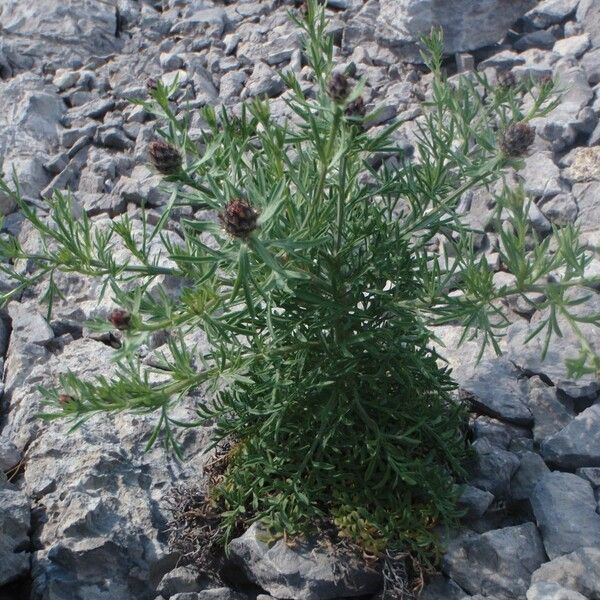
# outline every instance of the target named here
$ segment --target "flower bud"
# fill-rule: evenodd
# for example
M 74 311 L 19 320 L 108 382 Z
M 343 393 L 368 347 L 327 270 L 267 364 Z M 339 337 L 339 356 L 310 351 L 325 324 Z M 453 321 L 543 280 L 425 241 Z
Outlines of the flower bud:
M 328 93 L 332 100 L 337 103 L 341 103 L 345 101 L 350 92 L 350 85 L 347 77 L 341 73 L 335 71 L 332 75 L 329 81 L 328 88 Z
M 509 157 L 517 157 L 523 155 L 533 143 L 535 138 L 535 129 L 526 123 L 522 122 L 519 122 L 509 125 L 500 138 L 500 147 L 503 153 Z
M 366 107 L 363 98 L 360 96 L 348 104 L 345 110 L 346 116 L 350 117 L 361 118 L 365 116 L 366 112 Z
M 517 79 L 514 73 L 510 70 L 505 69 L 499 71 L 496 78 L 497 82 L 497 86 L 502 89 L 507 89 L 514 88 L 517 84 Z
M 115 308 L 110 314 L 108 319 L 115 328 L 119 330 L 125 330 L 129 328 L 131 320 L 131 316 L 129 312 L 123 309 Z
M 176 173 L 181 169 L 182 161 L 182 156 L 179 150 L 173 145 L 161 140 L 150 142 L 148 153 L 151 162 L 157 171 L 165 175 L 171 175 Z
M 158 86 L 158 80 L 154 78 L 151 77 L 146 80 L 146 88 L 149 94 L 152 95 L 157 90 Z
M 258 213 L 245 199 L 237 198 L 228 202 L 223 212 L 219 214 L 219 218 L 223 224 L 226 231 L 232 236 L 242 238 L 247 237 L 250 233 L 256 229 L 257 225 Z
M 73 401 L 74 400 L 73 396 L 63 393 L 58 396 L 58 400 L 61 405 L 65 406 Z

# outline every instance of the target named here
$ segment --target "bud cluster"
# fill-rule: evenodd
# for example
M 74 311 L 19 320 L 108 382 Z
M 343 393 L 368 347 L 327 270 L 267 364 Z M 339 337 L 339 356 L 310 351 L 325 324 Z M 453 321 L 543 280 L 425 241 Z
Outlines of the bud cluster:
M 237 198 L 228 202 L 222 213 L 219 214 L 219 218 L 227 232 L 234 237 L 243 238 L 247 237 L 257 226 L 258 213 L 245 199 Z
M 535 138 L 535 129 L 523 121 L 509 125 L 500 137 L 500 147 L 503 153 L 509 157 L 515 157 L 522 156 L 534 142 Z
M 180 151 L 173 145 L 161 140 L 157 140 L 150 143 L 148 148 L 149 158 L 152 164 L 159 173 L 166 175 L 172 175 L 176 173 L 181 169 L 182 163 L 182 156 Z
M 116 329 L 121 330 L 125 330 L 129 328 L 131 321 L 131 316 L 129 312 L 123 309 L 115 308 L 110 314 L 108 320 Z

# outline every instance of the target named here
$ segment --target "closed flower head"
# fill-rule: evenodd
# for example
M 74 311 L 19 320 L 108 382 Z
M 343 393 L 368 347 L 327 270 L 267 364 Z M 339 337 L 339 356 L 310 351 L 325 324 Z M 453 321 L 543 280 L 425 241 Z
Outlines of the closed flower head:
M 181 169 L 182 161 L 182 156 L 180 151 L 173 145 L 161 140 L 150 142 L 148 153 L 151 162 L 157 171 L 165 175 L 171 175 L 176 173 Z
M 523 155 L 533 143 L 535 138 L 535 129 L 526 123 L 522 122 L 510 124 L 501 136 L 500 141 L 500 147 L 503 153 L 509 157 L 517 157 Z
M 232 236 L 242 238 L 246 237 L 257 228 L 258 213 L 245 199 L 237 198 L 228 202 L 222 213 L 219 214 L 219 218 L 223 224 L 226 231 Z
M 131 320 L 131 316 L 129 312 L 123 309 L 115 308 L 110 314 L 108 319 L 113 326 L 117 329 L 121 330 L 125 330 L 129 328 Z
M 345 110 L 345 114 L 349 117 L 359 118 L 363 118 L 366 113 L 366 107 L 363 98 L 360 96 L 348 104 Z
M 64 406 L 72 402 L 74 400 L 73 396 L 63 393 L 58 396 L 58 400 L 61 405 Z
M 328 93 L 332 100 L 337 103 L 341 103 L 345 101 L 350 92 L 350 84 L 348 78 L 341 73 L 335 71 L 332 75 L 328 85 Z
M 514 73 L 510 70 L 505 69 L 498 72 L 496 78 L 498 87 L 502 89 L 508 89 L 513 88 L 518 84 L 517 79 Z

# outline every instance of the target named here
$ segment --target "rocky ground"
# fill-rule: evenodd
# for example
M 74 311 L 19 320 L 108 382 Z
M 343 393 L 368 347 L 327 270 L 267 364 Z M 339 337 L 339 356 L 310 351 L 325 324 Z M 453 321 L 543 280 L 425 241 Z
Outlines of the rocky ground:
M 70 435 L 64 423 L 43 424 L 36 416 L 42 404 L 38 386 L 51 384 L 66 369 L 89 375 L 110 374 L 113 349 L 89 333 L 82 323 L 109 306 L 106 300 L 98 308 L 99 284 L 76 276 L 63 276 L 59 282 L 66 294 L 48 322 L 33 289 L 0 315 L 0 350 L 4 371 L 0 429 L 0 600 L 185 600 L 267 598 L 325 599 L 380 594 L 381 574 L 309 546 L 263 545 L 253 528 L 232 544 L 229 588 L 215 586 L 191 566 L 182 566 L 167 544 L 168 493 L 176 483 L 198 481 L 208 430 L 189 431 L 183 445 L 189 460 L 182 465 L 159 448 L 143 453 L 153 418 L 145 416 L 97 417 Z M 181 81 L 188 107 L 238 105 L 245 98 L 269 96 L 275 115 L 285 112 L 277 70 L 287 68 L 306 76 L 296 31 L 285 14 L 291 5 L 276 0 L 223 2 L 207 0 L 2 0 L 0 14 L 0 169 L 8 175 L 17 170 L 25 197 L 43 211 L 52 189 L 71 190 L 80 206 L 98 223 L 126 212 L 138 220 L 142 198 L 159 214 L 166 197 L 157 177 L 146 166 L 146 148 L 156 124 L 127 98 L 144 96 L 147 77 Z M 431 581 L 423 595 L 424 600 L 492 599 L 501 600 L 596 600 L 600 598 L 600 385 L 592 376 L 570 380 L 563 359 L 577 355 L 575 340 L 567 334 L 552 346 L 545 362 L 539 360 L 540 344 L 523 345 L 528 331 L 545 315 L 515 300 L 511 305 L 514 321 L 505 339 L 506 356 L 474 366 L 475 345 L 453 350 L 460 331 L 451 325 L 438 330 L 463 395 L 473 403 L 471 428 L 476 456 L 462 500 L 467 511 L 463 530 L 449 538 L 442 573 Z M 367 78 L 365 97 L 371 107 L 382 107 L 373 128 L 399 117 L 408 121 L 399 134 L 406 148 L 428 86 L 428 75 L 416 64 L 414 39 L 434 22 L 445 26 L 450 71 L 484 70 L 493 78 L 498 70 L 511 69 L 516 75 L 559 76 L 564 92 L 560 106 L 536 124 L 537 140 L 522 172 L 515 174 L 535 200 L 530 216 L 534 228 L 543 235 L 554 224 L 577 223 L 588 246 L 600 246 L 600 4 L 595 0 L 465 0 L 445 3 L 428 0 L 329 0 L 332 31 L 339 63 L 354 63 L 358 75 Z M 506 278 L 496 252 L 498 238 L 489 225 L 492 196 L 478 191 L 464 198 L 463 207 L 470 222 L 484 230 L 480 245 L 498 279 Z M 16 233 L 28 248 L 38 243 L 9 197 L 0 195 L 5 230 Z M 600 294 L 590 289 L 574 291 L 591 297 L 578 307 L 582 314 L 600 310 Z M 594 261 L 589 271 L 599 274 L 600 261 Z M 10 282 L 0 277 L 0 290 L 9 289 Z M 589 330 L 591 343 L 599 344 L 597 333 Z

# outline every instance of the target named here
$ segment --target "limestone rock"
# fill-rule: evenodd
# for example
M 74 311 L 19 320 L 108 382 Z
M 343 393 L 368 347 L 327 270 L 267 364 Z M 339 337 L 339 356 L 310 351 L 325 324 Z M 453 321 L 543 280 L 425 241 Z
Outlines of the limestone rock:
M 325 600 L 332 598 L 360 596 L 375 592 L 381 584 L 381 573 L 376 567 L 368 567 L 359 557 L 336 555 L 326 548 L 320 548 L 309 542 L 296 544 L 293 548 L 281 540 L 270 546 L 260 539 L 261 529 L 255 523 L 240 537 L 233 540 L 229 547 L 232 559 L 244 572 L 250 580 L 275 597 L 281 599 L 308 600 Z
M 0 587 L 27 574 L 30 567 L 30 542 L 29 538 L 30 520 L 30 506 L 28 497 L 9 483 L 0 479 Z
M 468 400 L 476 411 L 512 423 L 520 425 L 529 425 L 532 421 L 531 411 L 527 407 L 527 399 L 525 387 L 525 381 L 519 379 L 519 373 L 508 361 L 500 358 L 482 362 L 473 377 L 461 385 L 460 394 L 463 399 Z
M 546 560 L 540 536 L 535 526 L 531 522 L 522 525 L 489 531 L 480 535 L 472 533 L 466 533 L 450 543 L 444 558 L 443 569 L 453 580 L 470 594 L 481 594 L 486 597 L 494 596 L 500 600 L 518 600 L 524 596 L 529 586 L 531 574 Z
M 538 481 L 531 495 L 531 505 L 542 536 L 547 555 L 552 559 L 574 551 L 581 547 L 600 546 L 600 516 L 596 511 L 596 502 L 590 483 L 571 473 L 552 472 L 545 475 Z
M 600 547 L 586 547 L 554 559 L 542 565 L 532 576 L 532 585 L 542 582 L 555 583 L 566 589 L 575 591 L 589 599 L 595 599 L 600 598 Z
M 561 430 L 552 436 L 544 440 L 541 446 L 541 453 L 545 460 L 563 469 L 573 469 L 581 467 L 600 467 L 600 404 L 595 404 L 581 413 Z
M 505 36 L 510 26 L 529 9 L 534 6 L 533 0 L 461 0 L 449 3 L 432 0 L 381 0 L 378 22 L 380 29 L 380 37 L 388 43 L 398 45 L 417 42 L 423 34 L 428 34 L 433 26 L 440 26 L 444 31 L 445 48 L 448 53 L 452 53 L 476 49 L 496 43 Z

